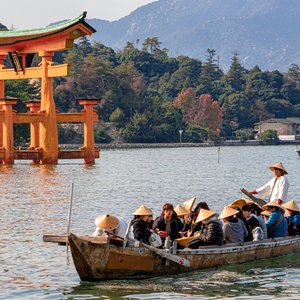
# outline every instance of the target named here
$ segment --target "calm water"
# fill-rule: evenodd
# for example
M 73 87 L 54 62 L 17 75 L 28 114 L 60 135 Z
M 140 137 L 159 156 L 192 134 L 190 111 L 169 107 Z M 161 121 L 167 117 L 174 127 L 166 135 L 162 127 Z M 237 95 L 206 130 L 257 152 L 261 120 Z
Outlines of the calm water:
M 294 199 L 300 204 L 300 159 L 296 153 L 294 146 L 271 146 L 267 147 L 221 147 L 220 164 L 217 163 L 217 148 L 142 149 L 122 150 L 103 150 L 96 166 L 88 167 L 75 161 L 62 161 L 58 166 L 32 166 L 28 163 L 18 162 L 12 167 L 0 166 L 1 189 L 0 208 L 0 299 L 174 299 L 209 299 L 230 298 L 245 299 L 252 298 L 263 299 L 282 298 L 300 299 L 300 254 L 274 259 L 175 276 L 137 281 L 115 281 L 96 283 L 81 283 L 72 262 L 66 266 L 66 248 L 55 244 L 41 242 L 44 233 L 66 233 L 70 184 L 75 182 L 71 230 L 80 235 L 91 234 L 94 230 L 94 219 L 99 213 L 111 212 L 129 219 L 133 211 L 141 204 L 149 206 L 158 215 L 164 202 L 171 202 L 175 205 L 196 195 L 199 201 L 207 201 L 212 209 L 220 212 L 226 204 L 242 196 L 238 188 L 243 187 L 250 189 L 256 188 L 271 178 L 272 174 L 267 167 L 275 162 L 282 162 L 289 173 L 288 178 L 290 183 L 289 198 Z

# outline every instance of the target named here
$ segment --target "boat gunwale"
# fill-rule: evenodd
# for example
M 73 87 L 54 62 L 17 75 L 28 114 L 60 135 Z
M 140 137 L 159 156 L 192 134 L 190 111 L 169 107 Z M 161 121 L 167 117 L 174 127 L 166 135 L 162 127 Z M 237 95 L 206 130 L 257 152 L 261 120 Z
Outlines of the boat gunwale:
M 253 242 L 253 241 L 242 243 L 225 244 L 221 246 L 202 246 L 197 249 L 192 249 L 186 248 L 181 250 L 177 249 L 172 251 L 172 254 L 181 255 L 207 254 L 218 254 L 235 253 L 252 250 L 259 249 L 263 249 L 279 247 L 300 243 L 300 236 L 298 235 L 296 236 L 289 236 L 285 237 L 273 238 Z M 123 253 L 125 249 L 131 251 L 135 251 L 141 248 L 145 249 L 145 252 L 153 255 L 154 253 L 147 249 L 142 246 L 138 247 L 132 245 L 127 246 L 124 248 L 120 246 L 112 244 L 108 244 L 101 242 L 97 241 L 97 237 L 83 236 L 75 236 L 94 244 L 100 245 L 104 247 L 108 247 L 117 251 L 122 250 Z
M 261 249 L 272 248 L 281 246 L 285 246 L 300 243 L 300 236 L 289 236 L 287 237 L 273 238 L 260 241 L 240 243 L 231 244 L 227 244 L 220 246 L 203 246 L 197 249 L 192 249 L 186 248 L 182 250 L 178 250 L 175 252 L 179 255 L 203 254 L 220 254 L 238 252 L 257 249 Z

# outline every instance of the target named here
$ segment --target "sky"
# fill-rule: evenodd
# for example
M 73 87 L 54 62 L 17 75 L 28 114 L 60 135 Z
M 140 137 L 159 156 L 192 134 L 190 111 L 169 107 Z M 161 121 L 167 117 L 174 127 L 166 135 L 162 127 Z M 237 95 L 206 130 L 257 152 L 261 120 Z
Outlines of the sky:
M 80 15 L 83 11 L 87 11 L 87 19 L 94 18 L 112 21 L 112 20 L 116 20 L 129 14 L 137 8 L 158 0 L 52 0 L 48 1 L 44 0 L 2 0 L 0 18 L 0 22 L 10 29 L 13 28 L 21 30 L 26 29 L 42 28 L 54 22 L 68 19 L 72 19 Z

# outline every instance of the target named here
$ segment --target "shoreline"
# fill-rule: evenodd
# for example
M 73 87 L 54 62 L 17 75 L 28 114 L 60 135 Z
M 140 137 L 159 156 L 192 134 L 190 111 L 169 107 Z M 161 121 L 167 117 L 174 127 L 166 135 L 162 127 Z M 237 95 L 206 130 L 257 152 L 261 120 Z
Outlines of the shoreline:
M 244 143 L 239 141 L 233 140 L 227 140 L 218 145 L 212 142 L 202 143 L 144 143 L 119 143 L 109 144 L 95 143 L 95 146 L 100 149 L 135 149 L 158 148 L 173 148 L 194 147 L 207 147 L 240 146 L 270 146 L 268 145 L 261 145 L 260 141 L 254 140 L 250 140 Z M 80 144 L 59 144 L 60 149 L 77 149 L 83 146 Z M 283 141 L 279 144 L 273 146 L 290 145 L 300 145 L 300 140 L 298 141 Z

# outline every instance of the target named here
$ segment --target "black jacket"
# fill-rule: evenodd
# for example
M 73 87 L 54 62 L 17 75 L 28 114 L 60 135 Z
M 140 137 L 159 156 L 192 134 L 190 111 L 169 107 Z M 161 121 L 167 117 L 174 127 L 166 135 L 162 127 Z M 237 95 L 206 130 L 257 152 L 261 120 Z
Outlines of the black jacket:
M 169 235 L 171 240 L 174 240 L 181 237 L 181 236 L 179 233 L 179 231 L 181 231 L 183 227 L 183 225 L 181 221 L 177 218 L 172 216 L 170 223 L 171 229 L 171 231 Z M 165 220 L 163 216 L 159 216 L 155 221 L 153 227 L 154 230 L 158 229 L 161 231 L 166 231 L 166 224 Z
M 149 239 L 151 233 L 148 227 L 148 223 L 144 221 L 139 218 L 135 218 L 132 223 L 134 238 L 146 244 L 150 244 Z
M 205 228 L 200 231 L 200 236 L 194 240 L 191 241 L 188 245 L 189 248 L 193 248 L 194 249 L 200 247 L 198 246 L 212 245 L 216 245 L 221 246 L 223 243 L 224 237 L 223 232 L 222 225 L 220 221 L 216 219 L 212 219 L 214 220 L 209 221 Z

